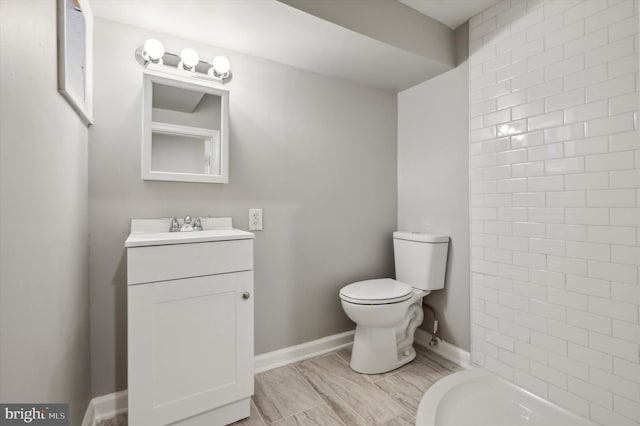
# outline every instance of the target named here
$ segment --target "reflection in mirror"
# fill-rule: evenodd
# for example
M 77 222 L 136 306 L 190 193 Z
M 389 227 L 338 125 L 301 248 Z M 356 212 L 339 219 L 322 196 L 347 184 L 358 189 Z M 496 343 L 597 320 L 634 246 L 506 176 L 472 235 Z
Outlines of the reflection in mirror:
M 227 123 L 228 91 L 206 86 L 210 83 L 204 83 L 170 79 L 153 75 L 145 74 L 145 96 L 143 156 L 143 179 L 201 182 L 228 182 L 227 164 L 228 160 Z
M 211 170 L 218 170 L 220 165 L 216 164 L 215 141 L 212 137 L 203 137 L 180 134 L 166 133 L 154 130 L 152 142 L 152 156 L 151 171 L 168 172 L 202 174 L 218 174 Z

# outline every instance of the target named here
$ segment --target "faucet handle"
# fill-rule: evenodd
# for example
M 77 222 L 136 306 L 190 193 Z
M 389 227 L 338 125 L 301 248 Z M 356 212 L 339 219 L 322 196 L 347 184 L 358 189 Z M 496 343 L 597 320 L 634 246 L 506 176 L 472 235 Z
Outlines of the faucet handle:
M 180 231 L 180 225 L 178 219 L 174 217 L 175 218 L 172 218 L 169 232 L 176 232 Z
M 193 226 L 193 230 L 196 231 L 201 231 L 203 230 L 200 217 L 197 217 L 194 222 Z

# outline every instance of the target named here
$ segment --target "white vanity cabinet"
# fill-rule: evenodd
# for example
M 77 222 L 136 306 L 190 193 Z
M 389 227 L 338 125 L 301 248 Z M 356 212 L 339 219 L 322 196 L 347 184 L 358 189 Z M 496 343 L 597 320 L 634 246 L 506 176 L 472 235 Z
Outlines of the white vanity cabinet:
M 168 221 L 132 220 L 132 232 L 126 242 L 128 267 L 128 402 L 130 426 L 181 425 L 225 425 L 249 416 L 250 397 L 253 393 L 253 234 L 231 228 L 231 219 L 203 220 L 204 231 L 168 233 Z

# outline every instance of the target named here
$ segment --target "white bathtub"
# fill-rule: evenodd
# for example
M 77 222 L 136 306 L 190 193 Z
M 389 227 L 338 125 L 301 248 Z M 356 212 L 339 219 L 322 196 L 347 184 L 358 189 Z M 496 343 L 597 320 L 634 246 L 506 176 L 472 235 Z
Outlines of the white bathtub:
M 480 368 L 474 368 L 449 375 L 432 385 L 423 397 L 418 409 L 416 425 L 421 426 L 589 426 L 597 425 L 514 385 Z

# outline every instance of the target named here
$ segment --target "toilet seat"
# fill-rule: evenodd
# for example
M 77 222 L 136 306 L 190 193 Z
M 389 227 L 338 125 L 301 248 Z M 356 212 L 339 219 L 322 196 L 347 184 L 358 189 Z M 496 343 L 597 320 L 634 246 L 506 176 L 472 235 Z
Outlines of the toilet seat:
M 383 279 L 377 279 L 361 281 L 350 284 L 341 289 L 339 295 L 342 300 L 353 304 L 370 305 L 376 305 L 396 303 L 402 302 L 409 299 L 413 293 L 413 289 L 410 285 L 388 278 Z

